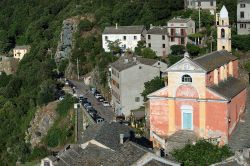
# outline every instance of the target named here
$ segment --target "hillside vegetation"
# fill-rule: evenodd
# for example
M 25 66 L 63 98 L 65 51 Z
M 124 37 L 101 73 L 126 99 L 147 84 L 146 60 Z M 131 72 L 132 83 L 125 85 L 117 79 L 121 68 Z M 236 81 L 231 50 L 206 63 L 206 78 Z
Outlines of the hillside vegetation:
M 7 54 L 17 45 L 29 44 L 32 47 L 30 53 L 25 56 L 19 64 L 17 73 L 10 76 L 0 75 L 0 119 L 1 123 L 0 128 L 0 165 L 14 165 L 18 159 L 23 162 L 29 160 L 31 156 L 36 159 L 36 155 L 45 155 L 47 150 L 32 150 L 29 144 L 25 143 L 24 139 L 26 130 L 38 107 L 56 99 L 56 90 L 61 86 L 55 79 L 57 65 L 48 53 L 48 49 L 51 49 L 53 54 L 55 53 L 61 30 L 62 20 L 79 15 L 93 15 L 95 19 L 90 23 L 81 23 L 79 32 L 75 34 L 76 41 L 71 60 L 72 61 L 79 57 L 83 74 L 90 71 L 97 66 L 99 70 L 104 71 L 108 64 L 114 60 L 112 55 L 104 53 L 101 47 L 101 43 L 100 34 L 94 34 L 84 38 L 80 37 L 83 31 L 88 31 L 95 27 L 100 33 L 105 26 L 117 24 L 122 25 L 136 25 L 143 24 L 149 27 L 149 24 L 160 25 L 165 25 L 167 20 L 171 18 L 174 11 L 178 11 L 183 9 L 183 0 L 83 0 L 0 0 L 0 54 Z M 102 72 L 102 81 L 105 85 L 106 72 Z M 60 140 L 55 143 L 52 139 L 53 145 L 61 144 Z M 64 69 L 67 63 L 63 62 L 62 69 Z M 51 134 L 59 134 L 52 129 Z M 51 141 L 48 135 L 47 142 Z M 223 0 L 230 5 L 229 1 Z

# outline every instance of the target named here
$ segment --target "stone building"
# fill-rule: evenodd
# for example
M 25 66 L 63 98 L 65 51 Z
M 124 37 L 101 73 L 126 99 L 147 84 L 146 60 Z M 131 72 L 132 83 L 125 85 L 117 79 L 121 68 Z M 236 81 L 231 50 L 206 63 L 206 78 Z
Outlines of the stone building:
M 188 41 L 188 35 L 195 33 L 195 22 L 190 18 L 186 19 L 180 18 L 174 18 L 170 20 L 169 20 L 167 24 L 168 29 L 169 43 L 170 46 L 175 45 L 182 45 L 186 46 L 186 45 Z
M 200 8 L 205 10 L 209 10 L 212 15 L 214 15 L 216 10 L 216 0 L 185 0 L 185 7 L 191 9 L 198 9 Z
M 130 115 L 130 111 L 136 109 L 140 108 L 144 104 L 143 98 L 141 94 L 144 89 L 144 83 L 151 80 L 157 76 L 160 76 L 162 72 L 167 69 L 167 64 L 157 60 L 138 57 L 130 55 L 124 55 L 119 59 L 115 62 L 111 64 L 111 91 L 112 99 L 111 103 L 115 109 L 115 112 L 119 115 L 123 114 L 126 118 Z
M 231 52 L 231 28 L 229 23 L 229 19 L 228 12 L 225 6 L 223 6 L 220 12 L 216 14 L 217 33 L 217 50 L 226 50 L 230 52 Z
M 250 34 L 250 0 L 238 0 L 237 7 L 237 33 L 240 35 L 245 35 Z
M 13 57 L 20 60 L 24 57 L 25 54 L 29 52 L 31 47 L 28 45 L 25 45 L 21 46 L 16 46 L 13 50 Z
M 169 54 L 170 53 L 170 49 L 168 33 L 168 28 L 166 27 L 162 27 L 157 26 L 153 27 L 149 27 L 151 28 L 147 31 L 146 42 L 146 47 L 148 47 L 152 49 L 156 54 L 158 56 L 165 56 Z

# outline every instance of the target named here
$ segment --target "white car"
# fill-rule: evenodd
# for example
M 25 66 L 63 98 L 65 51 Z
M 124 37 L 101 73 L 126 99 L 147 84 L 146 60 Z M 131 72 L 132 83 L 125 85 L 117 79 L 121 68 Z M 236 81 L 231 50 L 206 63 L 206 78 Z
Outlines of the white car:
M 97 99 L 103 96 L 100 94 L 96 94 L 95 97 Z
M 104 101 L 102 102 L 103 106 L 107 107 L 110 106 L 109 102 L 108 101 Z
M 59 99 L 59 101 L 62 101 L 64 98 L 64 96 L 60 96 Z

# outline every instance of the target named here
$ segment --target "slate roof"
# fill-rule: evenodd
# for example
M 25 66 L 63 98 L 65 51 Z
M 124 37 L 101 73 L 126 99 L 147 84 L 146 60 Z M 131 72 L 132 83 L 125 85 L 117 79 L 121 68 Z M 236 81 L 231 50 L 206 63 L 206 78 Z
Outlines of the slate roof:
M 192 20 L 191 18 L 174 18 L 170 20 L 169 19 L 168 23 L 186 23 Z
M 145 28 L 145 27 L 141 25 L 139 26 L 118 26 L 116 29 L 116 26 L 109 27 L 105 27 L 104 32 L 103 30 L 103 34 L 142 34 L 142 33 Z
M 238 0 L 238 3 L 250 3 L 250 0 Z
M 22 45 L 20 46 L 15 46 L 14 50 L 15 49 L 30 49 L 32 47 L 29 45 Z
M 201 56 L 194 59 L 192 60 L 202 67 L 208 72 L 213 70 L 230 62 L 238 59 L 236 56 L 234 56 L 227 51 L 223 50 L 221 51 L 217 51 Z
M 145 164 L 144 166 L 170 166 L 172 165 L 165 164 L 160 162 L 156 160 L 151 160 L 151 161 Z
M 167 35 L 168 33 L 168 28 L 166 27 L 162 27 L 156 26 L 158 27 L 153 27 L 148 30 L 147 33 L 148 34 L 154 34 L 163 35 Z
M 246 87 L 245 83 L 240 80 L 233 77 L 229 77 L 226 81 L 223 81 L 218 84 L 219 85 L 214 85 L 210 87 L 207 88 L 212 89 L 210 90 L 214 91 L 223 96 L 227 99 L 230 100 L 237 95 L 246 88 Z
M 83 142 L 85 142 L 89 141 L 93 139 L 106 146 L 114 150 L 115 150 L 120 147 L 120 134 L 124 134 L 124 139 L 128 139 L 133 137 L 133 130 L 129 127 L 125 125 L 123 125 L 119 123 L 112 122 L 112 123 L 103 122 L 103 123 L 93 125 L 87 128 L 83 135 Z
M 134 58 L 131 56 L 125 55 L 121 57 L 118 60 L 111 64 L 111 66 L 115 68 L 116 70 L 121 71 L 129 68 L 134 66 L 138 64 L 142 64 L 151 66 L 155 64 L 155 63 L 159 61 L 154 59 L 150 59 L 139 57 L 134 57 Z M 126 61 L 127 59 L 127 63 Z

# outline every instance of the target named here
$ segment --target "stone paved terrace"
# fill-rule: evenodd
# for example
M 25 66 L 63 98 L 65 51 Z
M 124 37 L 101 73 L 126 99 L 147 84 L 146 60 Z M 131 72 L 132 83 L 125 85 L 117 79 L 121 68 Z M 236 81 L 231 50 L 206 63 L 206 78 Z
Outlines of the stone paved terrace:
M 246 147 L 250 147 L 250 89 L 248 86 L 248 97 L 246 107 L 246 111 L 243 117 L 240 121 L 236 128 L 231 137 L 229 140 L 229 147 L 234 151 L 241 150 Z

